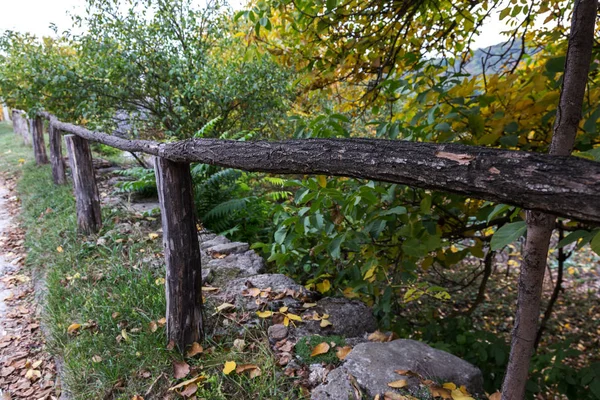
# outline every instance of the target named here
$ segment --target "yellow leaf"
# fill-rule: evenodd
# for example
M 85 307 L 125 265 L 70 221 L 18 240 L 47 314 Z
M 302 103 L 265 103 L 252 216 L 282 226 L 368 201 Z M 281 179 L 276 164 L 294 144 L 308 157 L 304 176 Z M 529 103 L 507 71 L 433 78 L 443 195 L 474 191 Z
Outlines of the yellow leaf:
M 280 313 L 284 313 L 288 311 L 288 307 L 281 307 L 279 310 Z
M 230 374 L 230 373 L 236 369 L 236 362 L 234 361 L 228 361 L 224 364 L 223 373 L 226 375 Z
M 272 316 L 274 312 L 266 310 L 268 311 L 257 311 L 256 314 L 261 318 L 267 318 Z
M 322 354 L 326 354 L 330 349 L 330 345 L 325 342 L 323 342 L 314 347 L 311 353 L 311 357 L 314 357 Z
M 320 323 L 320 327 L 323 328 L 328 327 L 326 326 L 331 326 L 333 325 L 330 321 L 326 319 L 322 319 Z
M 159 237 L 160 236 L 156 233 L 149 233 L 148 236 L 151 240 L 153 240 Z
M 286 316 L 291 320 L 302 322 L 302 318 L 299 316 L 291 313 L 287 313 Z
M 56 249 L 58 253 L 61 253 L 65 250 L 61 247 L 63 246 L 58 246 Z
M 394 388 L 402 388 L 408 385 L 408 384 L 407 380 L 403 379 L 399 379 L 401 380 L 398 380 L 388 383 L 388 386 Z
M 129 337 L 126 331 L 126 329 L 122 329 L 121 334 L 121 335 L 125 341 L 129 341 Z
M 349 287 L 347 287 L 343 292 L 344 297 L 348 298 L 350 299 L 359 297 L 359 295 L 353 291 L 353 288 Z
M 390 338 L 390 336 L 389 336 L 384 333 L 377 330 L 377 331 L 374 332 L 368 335 L 368 340 L 374 342 L 388 342 Z
M 220 289 L 216 287 L 204 286 L 202 288 L 203 293 L 205 290 L 206 292 L 217 291 Z
M 286 316 L 284 316 L 283 325 L 287 327 L 288 326 L 289 326 L 290 319 Z
M 244 292 L 248 294 L 247 295 L 254 297 L 256 297 L 260 295 L 261 291 L 259 288 L 250 288 L 248 289 Z
M 76 323 L 72 323 L 67 329 L 67 333 L 72 334 L 76 333 L 81 327 L 81 324 Z
M 320 187 L 325 188 L 327 185 L 327 180 L 326 176 L 322 175 L 317 175 L 316 179 Z
M 157 324 L 160 326 L 164 326 L 166 323 L 167 322 L 166 317 L 164 317 L 162 318 L 158 320 L 157 319 Z
M 368 280 L 373 278 L 374 276 L 374 274 L 377 268 L 377 266 L 373 266 L 367 271 L 365 273 L 363 277 L 364 280 Z
M 158 327 L 157 323 L 154 321 L 152 321 L 149 323 L 149 327 L 151 332 L 156 332 L 158 328 Z
M 158 278 L 155 280 L 155 284 L 158 285 L 164 285 L 166 281 L 164 278 Z
M 193 342 L 191 346 L 191 347 L 186 354 L 186 357 L 190 358 L 194 356 L 203 352 L 203 348 L 199 343 L 195 342 Z
M 317 303 L 304 303 L 302 307 L 305 308 L 311 308 L 317 306 Z
M 329 291 L 331 287 L 331 284 L 329 280 L 326 279 L 316 285 L 317 291 L 318 291 L 323 294 Z
M 40 378 L 41 378 L 41 372 L 38 370 L 32 369 L 28 369 L 25 375 L 25 378 L 31 381 L 34 381 Z
M 451 391 L 451 395 L 453 400 L 475 400 L 470 396 L 465 394 L 459 389 L 455 389 Z
M 198 376 L 182 382 L 168 389 L 169 391 L 173 391 L 182 387 L 195 383 L 199 382 L 201 380 L 206 379 L 206 377 L 202 375 L 201 375 L 199 376 Z
M 456 384 L 452 383 L 453 382 L 443 383 L 442 387 L 446 389 L 453 390 L 457 389 L 457 388 Z
M 340 360 L 344 360 L 349 353 L 351 352 L 352 348 L 349 346 L 346 346 L 342 347 L 338 347 L 336 351 L 336 355 Z

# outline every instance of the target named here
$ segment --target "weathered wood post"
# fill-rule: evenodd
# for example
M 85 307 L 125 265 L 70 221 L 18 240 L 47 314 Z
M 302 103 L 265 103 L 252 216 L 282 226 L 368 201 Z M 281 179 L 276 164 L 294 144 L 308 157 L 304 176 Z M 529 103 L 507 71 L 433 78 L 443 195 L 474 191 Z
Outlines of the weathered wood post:
M 30 145 L 29 132 L 28 125 L 28 121 L 24 115 L 25 113 L 20 110 L 13 110 L 13 128 L 16 133 L 22 136 L 23 141 L 25 145 Z
M 187 346 L 202 339 L 203 335 L 202 310 L 202 297 L 201 256 L 196 226 L 196 221 L 193 201 L 192 182 L 189 163 L 173 162 L 164 158 L 155 157 L 154 162 L 156 179 L 161 211 L 163 234 L 163 244 L 166 263 L 167 339 L 173 342 L 182 353 Z
M 43 126 L 44 126 L 42 118 L 39 116 L 32 120 L 32 140 L 35 159 L 37 165 L 47 164 L 49 162 L 46 151 L 43 133 Z
M 87 140 L 75 135 L 66 135 L 64 138 L 67 149 L 73 178 L 76 202 L 78 229 L 82 234 L 89 234 L 98 232 L 102 225 L 100 201 L 95 178 L 91 152 Z
M 54 184 L 61 185 L 66 183 L 65 168 L 63 156 L 62 151 L 61 134 L 59 130 L 55 128 L 51 121 L 49 124 L 49 136 L 50 158 L 52 169 L 52 173 Z

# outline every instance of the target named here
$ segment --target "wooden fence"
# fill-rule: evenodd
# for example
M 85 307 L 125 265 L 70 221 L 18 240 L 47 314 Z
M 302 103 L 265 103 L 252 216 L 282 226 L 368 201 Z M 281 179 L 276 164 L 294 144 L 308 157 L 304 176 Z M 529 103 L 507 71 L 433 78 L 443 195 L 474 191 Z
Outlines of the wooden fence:
M 49 113 L 41 112 L 35 120 L 31 135 L 37 164 L 47 163 L 42 132 L 42 117 L 48 120 L 52 173 L 55 184 L 67 183 L 60 136 L 63 132 L 73 177 L 77 207 L 78 230 L 84 234 L 96 233 L 102 226 L 100 202 L 92 164 L 92 157 L 88 141 L 94 141 L 126 151 L 141 152 L 155 156 L 154 164 L 162 218 L 164 252 L 166 263 L 167 336 L 182 352 L 187 345 L 202 338 L 201 261 L 193 202 L 190 163 L 197 162 L 252 171 L 280 174 L 321 174 L 378 180 L 427 189 L 440 190 L 550 213 L 600 225 L 600 163 L 576 157 L 560 157 L 537 153 L 502 150 L 473 146 L 370 139 L 317 139 L 243 142 L 212 139 L 193 139 L 172 143 L 162 143 L 144 140 L 128 140 L 60 121 Z

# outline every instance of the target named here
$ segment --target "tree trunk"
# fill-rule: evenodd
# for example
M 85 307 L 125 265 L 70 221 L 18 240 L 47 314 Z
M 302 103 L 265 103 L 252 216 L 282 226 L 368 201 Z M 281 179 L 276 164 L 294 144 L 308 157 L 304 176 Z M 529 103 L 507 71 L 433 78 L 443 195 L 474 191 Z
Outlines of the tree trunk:
M 535 211 L 527 211 L 527 236 L 519 280 L 517 309 L 512 337 L 510 357 L 502 389 L 502 400 L 524 400 L 531 355 L 533 351 L 538 329 L 542 289 L 550 239 L 555 223 L 555 216 Z M 595 24 L 598 5 L 597 0 L 576 0 L 574 7 L 563 80 L 563 84 L 559 101 L 550 151 L 550 155 L 567 156 L 572 151 L 581 117 L 583 101 L 591 59 Z
M 86 235 L 98 232 L 102 225 L 100 201 L 95 178 L 91 152 L 87 140 L 74 135 L 67 135 L 64 137 L 68 153 L 74 186 L 76 202 L 78 228 L 79 232 Z
M 194 139 L 173 143 L 161 143 L 143 140 L 128 140 L 61 122 L 48 113 L 41 113 L 52 121 L 58 129 L 126 151 L 144 152 L 177 162 L 198 162 L 227 167 L 278 174 L 322 174 L 375 180 L 402 184 L 427 189 L 444 191 L 550 213 L 589 222 L 600 223 L 600 163 L 575 157 L 555 157 L 543 154 L 520 151 L 508 151 L 483 147 L 448 144 L 420 143 L 397 140 L 365 139 L 312 139 L 277 141 L 257 141 L 245 142 L 211 139 Z
M 35 159 L 37 165 L 41 165 L 49 163 L 46 151 L 43 133 L 43 126 L 44 126 L 42 118 L 38 116 L 32 122 L 31 128 L 32 136 L 32 140 Z
M 196 225 L 195 211 L 193 202 L 192 181 L 189 164 L 170 161 L 159 157 L 155 157 L 155 170 L 157 186 L 161 210 L 164 252 L 166 262 L 167 338 L 169 342 L 173 342 L 182 353 L 191 343 L 201 341 L 203 334 L 202 311 L 202 291 L 201 256 Z
M 21 136 L 25 145 L 30 145 L 29 135 L 28 120 L 24 117 L 24 113 L 20 110 L 13 110 L 13 128 L 16 134 Z
M 65 167 L 62 150 L 61 134 L 59 130 L 55 128 L 52 124 L 49 124 L 49 138 L 50 156 L 52 168 L 52 173 L 54 184 L 61 185 L 66 183 Z

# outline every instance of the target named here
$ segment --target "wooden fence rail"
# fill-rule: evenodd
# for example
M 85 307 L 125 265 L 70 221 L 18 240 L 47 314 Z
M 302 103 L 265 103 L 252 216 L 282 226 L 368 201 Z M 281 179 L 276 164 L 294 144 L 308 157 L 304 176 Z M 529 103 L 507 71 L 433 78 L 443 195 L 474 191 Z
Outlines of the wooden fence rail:
M 64 182 L 63 157 L 58 132 L 71 134 L 65 136 L 75 185 L 79 230 L 87 234 L 97 232 L 101 226 L 100 208 L 87 140 L 94 141 L 126 151 L 155 155 L 155 171 L 160 202 L 166 265 L 167 337 L 181 350 L 202 337 L 201 265 L 190 174 L 190 162 L 197 162 L 246 170 L 280 174 L 320 174 L 377 180 L 454 193 L 546 212 L 595 224 L 600 224 L 600 163 L 575 157 L 558 157 L 545 154 L 502 150 L 473 146 L 370 139 L 317 139 L 243 142 L 212 139 L 193 139 L 172 143 L 161 143 L 144 140 L 128 140 L 60 121 L 53 115 L 42 111 L 39 116 L 48 119 L 53 176 L 57 185 Z

